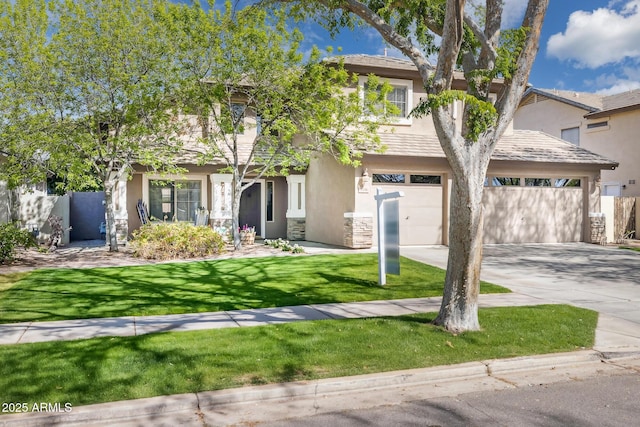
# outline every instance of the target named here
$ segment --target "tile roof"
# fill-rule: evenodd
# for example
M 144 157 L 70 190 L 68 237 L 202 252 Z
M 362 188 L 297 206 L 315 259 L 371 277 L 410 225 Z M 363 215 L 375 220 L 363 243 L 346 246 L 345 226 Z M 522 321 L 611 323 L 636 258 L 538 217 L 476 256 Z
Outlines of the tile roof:
M 498 143 L 492 156 L 492 160 L 501 160 L 546 163 L 557 163 L 603 165 L 609 167 L 619 164 L 618 163 L 540 131 L 520 130 L 514 130 L 512 134 L 503 136 Z M 382 155 L 398 156 L 446 158 L 437 137 L 437 135 L 428 135 L 430 136 L 389 133 L 381 135 L 381 142 L 387 148 Z
M 523 96 L 523 99 L 533 92 L 544 96 L 582 108 L 589 112 L 584 117 L 597 116 L 603 116 L 607 113 L 619 110 L 640 109 L 640 89 L 637 89 L 613 95 L 605 95 L 583 92 L 565 91 L 553 89 L 545 89 L 529 88 Z
M 328 61 L 342 59 L 345 65 L 352 65 L 367 66 L 381 68 L 395 69 L 411 71 L 417 71 L 416 67 L 413 62 L 407 59 L 394 57 L 376 55 L 356 54 L 349 55 L 344 55 L 328 59 Z

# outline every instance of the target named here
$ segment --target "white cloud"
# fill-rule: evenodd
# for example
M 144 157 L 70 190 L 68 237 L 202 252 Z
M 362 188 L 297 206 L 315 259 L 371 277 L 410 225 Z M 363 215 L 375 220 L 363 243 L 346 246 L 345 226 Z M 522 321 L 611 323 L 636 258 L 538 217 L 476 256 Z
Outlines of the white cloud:
M 616 84 L 610 87 L 598 90 L 596 92 L 603 95 L 611 95 L 633 90 L 640 88 L 640 82 L 636 81 L 622 80 L 618 80 Z
M 594 88 L 597 93 L 604 94 L 606 95 L 619 93 L 640 88 L 640 70 L 636 67 L 623 67 L 621 70 L 621 75 L 613 73 L 607 73 L 598 75 L 594 80 L 585 80 L 585 85 Z
M 640 0 L 629 0 L 618 10 L 607 8 L 600 8 L 592 12 L 582 11 L 577 11 L 571 14 L 564 33 L 558 33 L 550 37 L 547 46 L 547 55 L 562 60 L 574 61 L 579 67 L 596 68 L 608 64 L 617 63 L 627 58 L 640 58 L 640 6 Z M 615 1 L 608 5 L 612 7 L 621 2 Z

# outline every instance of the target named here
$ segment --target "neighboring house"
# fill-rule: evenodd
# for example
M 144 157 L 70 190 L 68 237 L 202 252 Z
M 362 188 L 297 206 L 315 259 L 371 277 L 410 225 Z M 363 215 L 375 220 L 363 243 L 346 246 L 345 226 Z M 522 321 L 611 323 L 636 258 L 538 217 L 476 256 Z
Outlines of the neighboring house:
M 430 117 L 417 119 L 407 116 L 425 94 L 419 74 L 411 62 L 395 58 L 359 55 L 343 56 L 346 67 L 362 77 L 372 73 L 388 81 L 394 88 L 388 98 L 402 111 L 396 122 L 379 130 L 386 152 L 364 154 L 361 167 L 344 167 L 328 156 L 317 156 L 303 173 L 264 178 L 242 194 L 240 223 L 255 226 L 258 235 L 265 238 L 286 237 L 293 240 L 306 240 L 357 248 L 375 246 L 375 193 L 378 188 L 385 192 L 401 190 L 406 194 L 400 201 L 400 245 L 447 244 L 450 209 L 451 171 L 438 140 Z M 589 212 L 599 212 L 600 170 L 616 168 L 615 162 L 542 132 L 509 130 L 499 143 L 490 163 L 484 197 L 485 217 L 485 243 L 555 242 L 590 241 Z M 156 176 L 138 168 L 130 180 L 124 179 L 116 189 L 114 204 L 119 232 L 124 235 L 141 226 L 136 209 L 138 200 L 142 200 L 153 217 L 193 221 L 197 208 L 204 207 L 210 211 L 210 225 L 223 228 L 229 226 L 231 215 L 231 175 L 220 172 L 220 166 L 215 164 L 199 165 L 185 158 L 182 163 L 189 171 L 179 186 L 165 177 Z M 254 140 L 256 117 L 247 116 L 246 141 Z M 452 106 L 451 113 L 459 119 L 460 104 Z M 460 78 L 456 88 L 464 88 L 464 81 Z
M 640 89 L 609 96 L 587 93 L 531 88 L 525 92 L 514 120 L 514 128 L 519 129 L 539 130 L 568 141 L 578 146 L 619 162 L 619 168 L 611 169 L 602 171 L 602 196 L 631 196 L 640 197 L 640 111 Z

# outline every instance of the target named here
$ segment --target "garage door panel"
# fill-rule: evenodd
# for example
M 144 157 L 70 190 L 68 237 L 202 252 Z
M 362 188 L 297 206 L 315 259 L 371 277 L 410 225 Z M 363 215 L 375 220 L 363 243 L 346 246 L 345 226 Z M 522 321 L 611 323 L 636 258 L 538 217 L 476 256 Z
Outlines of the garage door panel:
M 414 185 L 385 185 L 380 187 L 384 193 L 399 191 L 404 192 L 404 197 L 399 199 L 400 235 L 400 245 L 415 245 L 442 244 L 442 225 L 443 221 L 442 198 L 442 187 L 438 186 Z
M 582 199 L 583 192 L 581 188 L 525 188 L 521 187 L 507 188 L 485 188 L 483 202 L 485 211 L 484 232 L 484 243 L 556 243 L 582 241 L 583 214 Z

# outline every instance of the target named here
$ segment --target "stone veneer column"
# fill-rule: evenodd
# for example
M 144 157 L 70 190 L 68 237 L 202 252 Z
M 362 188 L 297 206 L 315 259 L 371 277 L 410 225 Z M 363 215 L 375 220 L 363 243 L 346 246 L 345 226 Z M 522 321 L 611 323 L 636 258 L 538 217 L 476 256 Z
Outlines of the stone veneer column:
M 287 218 L 287 239 L 294 241 L 301 240 L 305 240 L 305 236 L 306 218 Z
M 233 233 L 232 218 L 232 174 L 212 174 L 209 176 L 211 183 L 211 202 L 210 219 L 212 228 L 221 234 L 226 240 L 231 241 Z
M 373 214 L 369 213 L 348 212 L 344 214 L 344 229 L 343 240 L 344 246 L 351 248 L 371 248 L 373 245 Z
M 287 224 L 287 240 L 305 240 L 306 236 L 306 175 L 287 175 L 288 195 L 288 206 L 286 214 Z

